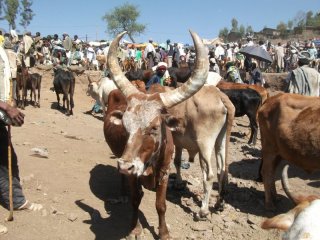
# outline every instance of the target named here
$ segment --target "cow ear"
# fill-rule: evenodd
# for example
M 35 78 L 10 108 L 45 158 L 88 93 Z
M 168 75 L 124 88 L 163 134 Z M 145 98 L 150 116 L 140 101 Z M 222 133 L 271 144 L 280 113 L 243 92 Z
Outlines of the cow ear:
M 123 112 L 118 110 L 114 110 L 116 111 L 112 111 L 110 115 L 110 122 L 114 124 L 115 125 L 121 125 L 122 123 Z
M 266 220 L 261 224 L 261 228 L 266 229 L 272 229 L 274 228 L 286 231 L 290 228 L 294 221 L 295 215 L 293 211 L 289 211 L 288 213 L 278 215 L 272 218 Z
M 179 128 L 180 123 L 179 119 L 178 119 L 173 116 L 169 114 L 163 114 L 162 116 L 167 126 L 169 127 L 170 131 L 177 131 Z

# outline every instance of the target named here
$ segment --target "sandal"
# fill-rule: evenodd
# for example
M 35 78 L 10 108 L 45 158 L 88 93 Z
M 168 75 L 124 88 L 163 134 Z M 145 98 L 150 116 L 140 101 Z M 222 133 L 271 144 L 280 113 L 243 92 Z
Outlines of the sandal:
M 5 227 L 5 226 L 0 224 L 0 235 L 6 234 L 8 231 L 7 227 Z
M 39 211 L 44 207 L 40 204 L 36 203 L 31 203 L 27 200 L 24 204 L 17 209 L 18 210 L 26 210 L 35 211 Z

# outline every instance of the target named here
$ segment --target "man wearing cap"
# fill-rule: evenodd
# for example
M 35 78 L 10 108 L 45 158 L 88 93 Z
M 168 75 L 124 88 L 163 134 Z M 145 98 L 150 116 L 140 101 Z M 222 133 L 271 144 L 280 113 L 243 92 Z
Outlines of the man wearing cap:
M 164 62 L 159 62 L 158 65 L 153 67 L 152 69 L 157 72 L 155 73 L 147 83 L 146 85 L 146 89 L 148 90 L 152 84 L 157 84 L 157 83 L 163 86 L 169 86 L 171 83 L 171 79 L 169 74 L 167 70 L 167 64 Z
M 216 46 L 214 53 L 215 54 L 215 58 L 219 61 L 223 59 L 225 54 L 225 50 L 224 49 L 221 45 L 217 43 Z
M 309 59 L 304 56 L 299 56 L 298 63 L 298 68 L 294 69 L 292 72 L 290 72 L 286 80 L 288 84 L 286 92 L 290 93 L 294 93 L 309 96 L 320 96 L 320 73 L 316 70 L 308 66 L 309 62 L 310 62 Z
M 214 58 L 210 58 L 209 61 L 209 65 L 210 63 L 209 67 L 209 71 L 215 72 L 219 74 L 220 76 L 220 71 L 219 67 L 216 63 L 216 59 Z

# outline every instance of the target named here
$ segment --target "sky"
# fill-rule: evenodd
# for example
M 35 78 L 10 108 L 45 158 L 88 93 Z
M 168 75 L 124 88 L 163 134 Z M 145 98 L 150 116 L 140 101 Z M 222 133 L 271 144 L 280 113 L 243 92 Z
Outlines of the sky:
M 137 22 L 146 25 L 146 30 L 144 34 L 134 37 L 136 42 L 146 42 L 150 38 L 159 43 L 164 42 L 169 38 L 171 42 L 192 43 L 189 29 L 198 33 L 201 38 L 212 39 L 218 36 L 219 30 L 225 27 L 231 29 L 231 19 L 234 18 L 238 20 L 238 27 L 241 23 L 246 27 L 251 25 L 256 32 L 262 30 L 265 26 L 275 28 L 280 21 L 287 22 L 295 17 L 299 11 L 306 11 L 320 12 L 320 0 L 271 0 L 267 1 L 255 0 L 231 0 L 227 1 L 223 0 L 218 1 L 212 0 L 135 0 L 136 1 L 109 0 L 33 0 L 32 9 L 35 15 L 31 23 L 27 28 L 33 35 L 38 31 L 43 36 L 56 33 L 61 37 L 64 32 L 68 33 L 72 38 L 76 33 L 83 41 L 108 40 L 112 40 L 112 36 L 107 33 L 107 24 L 102 18 L 106 13 L 110 13 L 115 8 L 127 3 L 135 5 L 140 13 Z M 0 28 L 8 30 L 8 23 L 5 21 L 0 21 Z M 24 30 L 19 24 L 19 19 L 16 20 L 17 30 L 23 34 Z

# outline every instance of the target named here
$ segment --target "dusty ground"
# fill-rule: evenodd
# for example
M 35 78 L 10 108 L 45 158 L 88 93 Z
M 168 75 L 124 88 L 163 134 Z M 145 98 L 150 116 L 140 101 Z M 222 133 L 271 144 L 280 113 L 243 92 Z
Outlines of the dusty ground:
M 55 109 L 56 103 L 56 95 L 49 89 L 52 85 L 52 77 L 50 73 L 45 73 L 43 77 L 41 96 L 41 108 L 35 108 L 29 105 L 23 112 L 26 114 L 25 123 L 22 127 L 13 129 L 12 140 L 16 151 L 19 157 L 20 169 L 25 195 L 30 200 L 44 205 L 44 210 L 37 212 L 14 212 L 14 222 L 4 222 L 9 212 L 0 207 L 0 224 L 7 225 L 9 232 L 5 235 L 0 236 L 0 240 L 84 240 L 121 239 L 126 236 L 130 220 L 130 205 L 118 203 L 114 201 L 119 195 L 119 177 L 115 167 L 116 162 L 105 141 L 102 130 L 103 123 L 100 116 L 95 117 L 83 113 L 92 107 L 93 102 L 85 93 L 87 83 L 84 76 L 76 78 L 75 103 L 74 115 L 69 117 Z M 187 183 L 187 190 L 178 192 L 168 188 L 166 219 L 172 236 L 177 239 L 258 239 L 262 240 L 271 239 L 279 239 L 281 234 L 277 231 L 267 231 L 260 229 L 259 225 L 264 218 L 276 213 L 267 213 L 264 208 L 264 194 L 262 184 L 255 182 L 260 161 L 260 137 L 256 147 L 247 145 L 248 122 L 247 117 L 237 119 L 234 124 L 230 147 L 229 180 L 226 209 L 222 212 L 215 213 L 213 209 L 208 221 L 195 222 L 193 216 L 199 209 L 202 189 L 200 169 L 197 158 L 188 170 L 182 170 L 183 176 Z M 158 223 L 155 207 L 155 193 L 146 190 L 141 206 L 141 217 L 144 228 L 144 239 L 152 239 L 156 238 Z M 297 191 L 316 193 L 319 186 L 319 174 L 307 175 L 297 170 L 290 170 L 290 182 Z M 279 194 L 278 213 L 287 211 L 293 206 L 283 194 L 280 181 L 276 181 Z M 40 158 L 32 155 L 30 150 L 35 147 L 46 148 L 49 153 L 48 158 Z M 213 206 L 217 192 L 215 183 L 212 198 Z

